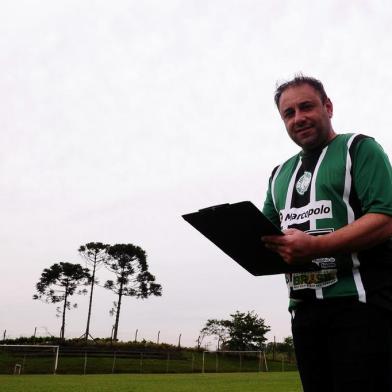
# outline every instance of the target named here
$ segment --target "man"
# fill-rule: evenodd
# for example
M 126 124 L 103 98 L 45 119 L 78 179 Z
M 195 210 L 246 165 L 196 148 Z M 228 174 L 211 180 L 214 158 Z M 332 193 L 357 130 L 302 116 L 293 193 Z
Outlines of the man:
M 380 146 L 369 136 L 350 134 L 336 134 L 331 123 L 333 106 L 320 81 L 301 75 L 276 88 L 275 101 L 289 136 L 303 150 L 272 171 L 263 213 L 284 230 L 284 236 L 267 236 L 262 238 L 268 248 L 279 253 L 286 262 L 306 271 L 285 275 L 290 294 L 290 309 L 292 316 L 292 330 L 300 375 L 305 392 L 362 391 L 392 391 L 392 242 L 392 171 L 387 157 Z

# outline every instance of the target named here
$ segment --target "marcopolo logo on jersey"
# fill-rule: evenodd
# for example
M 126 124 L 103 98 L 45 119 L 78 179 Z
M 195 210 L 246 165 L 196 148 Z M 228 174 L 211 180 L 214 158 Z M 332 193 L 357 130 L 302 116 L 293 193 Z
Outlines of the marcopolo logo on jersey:
M 304 173 L 299 179 L 296 184 L 296 189 L 299 195 L 304 195 L 305 193 L 308 189 L 311 182 L 312 177 L 312 173 L 305 171 Z
M 313 219 L 323 219 L 332 218 L 332 206 L 330 200 L 321 200 L 309 204 L 303 207 L 297 208 L 284 209 L 280 211 L 280 218 L 282 227 L 286 227 L 294 224 L 298 224 L 306 222 Z

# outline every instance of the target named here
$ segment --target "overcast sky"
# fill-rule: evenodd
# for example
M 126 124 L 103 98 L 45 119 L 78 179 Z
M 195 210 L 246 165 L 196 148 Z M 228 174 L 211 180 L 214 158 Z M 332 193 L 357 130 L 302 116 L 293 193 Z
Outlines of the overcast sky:
M 44 268 L 61 261 L 83 263 L 77 251 L 80 245 L 94 241 L 109 243 L 133 243 L 147 250 L 150 269 L 163 288 L 163 296 L 143 300 L 124 298 L 118 336 L 123 340 L 133 340 L 137 328 L 139 339 L 155 340 L 160 330 L 160 341 L 176 344 L 181 332 L 183 345 L 193 346 L 200 330 L 208 318 L 226 318 L 237 310 L 256 311 L 273 330 L 266 337 L 280 339 L 291 334 L 285 276 L 255 277 L 246 272 L 184 221 L 180 215 L 212 205 L 247 200 L 262 208 L 269 175 L 275 166 L 299 150 L 288 138 L 273 102 L 275 83 L 291 77 L 300 71 L 321 79 L 335 107 L 333 123 L 337 133 L 352 131 L 373 135 L 392 156 L 391 106 L 392 88 L 391 2 L 386 0 L 326 1 L 204 0 L 54 1 L 4 1 L 0 2 L 0 118 L 1 286 L 0 329 L 12 337 L 32 335 L 36 326 L 39 334 L 59 334 L 60 320 L 56 318 L 55 306 L 32 300 L 36 284 Z M 115 296 L 98 286 L 94 300 L 91 333 L 98 337 L 109 336 L 114 319 L 108 315 Z M 79 337 L 85 330 L 88 297 L 79 297 L 79 308 L 68 313 L 65 337 Z M 101 283 L 111 275 L 102 268 L 98 273 Z

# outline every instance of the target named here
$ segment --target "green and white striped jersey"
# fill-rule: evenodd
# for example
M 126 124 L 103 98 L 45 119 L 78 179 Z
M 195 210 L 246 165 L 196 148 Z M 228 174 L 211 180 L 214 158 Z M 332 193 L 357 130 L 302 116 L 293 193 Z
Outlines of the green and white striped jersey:
M 379 213 L 392 215 L 392 171 L 388 158 L 379 144 L 369 137 L 362 135 L 342 134 L 337 136 L 322 149 L 308 153 L 301 152 L 274 169 L 271 176 L 263 213 L 277 225 L 283 229 L 296 228 L 314 235 L 320 235 L 335 231 L 367 213 Z M 362 302 L 378 301 L 379 293 L 386 294 L 392 309 L 392 242 L 389 240 L 373 248 L 358 253 L 335 255 L 313 260 L 315 271 L 310 272 L 286 274 L 286 278 L 291 300 L 290 306 L 294 307 L 298 301 L 342 297 L 355 297 Z

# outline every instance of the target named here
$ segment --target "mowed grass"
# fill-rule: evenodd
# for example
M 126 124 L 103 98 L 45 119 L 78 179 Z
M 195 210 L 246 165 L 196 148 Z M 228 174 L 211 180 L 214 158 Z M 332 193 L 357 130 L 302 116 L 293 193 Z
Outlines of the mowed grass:
M 302 392 L 299 376 L 297 372 L 275 372 L 267 373 L 256 373 L 178 374 L 156 375 L 152 374 L 146 375 L 130 374 L 110 375 L 88 375 L 84 376 L 66 375 L 43 375 L 0 376 L 0 390 L 6 392 L 127 392 L 221 392 Z

